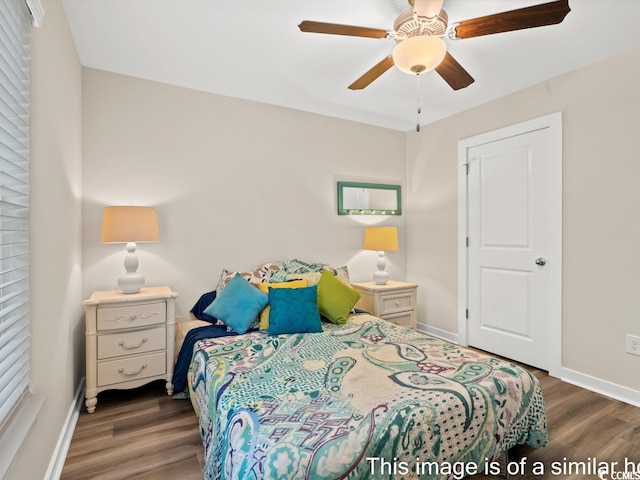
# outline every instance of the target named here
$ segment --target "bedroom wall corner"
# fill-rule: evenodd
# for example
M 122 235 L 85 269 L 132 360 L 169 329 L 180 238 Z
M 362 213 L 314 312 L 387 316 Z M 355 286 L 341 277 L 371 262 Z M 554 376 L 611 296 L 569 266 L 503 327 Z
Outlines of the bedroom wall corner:
M 59 0 L 45 2 L 46 15 L 42 27 L 32 29 L 31 96 L 31 157 L 30 168 L 31 190 L 30 206 L 31 242 L 31 391 L 47 397 L 34 426 L 9 475 L 9 479 L 38 479 L 45 478 L 71 404 L 75 402 L 74 393 L 83 373 L 84 331 L 82 322 L 81 221 L 80 194 L 81 180 L 81 70 L 75 47 L 62 5 Z
M 452 142 L 452 131 L 446 126 L 441 127 L 442 121 L 421 128 L 421 132 L 407 132 L 406 137 L 407 167 L 407 205 L 408 229 L 407 248 L 409 260 L 407 268 L 407 280 L 418 284 L 418 325 L 421 330 L 448 340 L 457 339 L 457 230 L 457 142 Z

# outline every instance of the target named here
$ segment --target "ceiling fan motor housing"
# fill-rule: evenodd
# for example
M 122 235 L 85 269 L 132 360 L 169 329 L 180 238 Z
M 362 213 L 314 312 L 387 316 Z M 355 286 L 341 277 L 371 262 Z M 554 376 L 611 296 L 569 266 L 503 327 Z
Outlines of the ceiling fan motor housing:
M 396 20 L 394 24 L 395 39 L 398 43 L 408 38 L 424 35 L 439 36 L 445 36 L 448 24 L 448 14 L 443 9 L 435 18 L 428 19 L 417 18 L 411 9 L 402 13 Z

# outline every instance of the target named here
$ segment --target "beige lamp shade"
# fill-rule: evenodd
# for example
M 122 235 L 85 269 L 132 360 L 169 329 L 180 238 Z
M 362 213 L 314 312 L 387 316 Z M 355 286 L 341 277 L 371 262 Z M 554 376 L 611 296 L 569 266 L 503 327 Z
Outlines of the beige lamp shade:
M 365 231 L 364 245 L 363 248 L 367 250 L 384 251 L 398 251 L 398 244 L 397 227 L 367 227 Z
M 145 283 L 144 276 L 137 272 L 139 262 L 136 253 L 137 243 L 144 242 L 154 242 L 159 240 L 159 233 L 156 212 L 153 207 L 126 206 L 110 206 L 104 208 L 101 238 L 102 243 L 127 243 L 126 248 L 127 252 L 124 263 L 126 272 L 118 278 L 118 285 L 121 291 L 127 294 L 138 293 Z
M 373 278 L 376 284 L 383 285 L 389 280 L 389 274 L 385 270 L 385 256 L 384 251 L 398 251 L 398 246 L 397 227 L 367 227 L 365 231 L 364 245 L 363 248 L 367 250 L 373 250 L 378 251 L 377 271 L 373 273 Z
M 102 243 L 154 242 L 159 240 L 159 233 L 156 213 L 155 208 L 151 207 L 129 206 L 110 206 L 104 208 L 101 238 Z

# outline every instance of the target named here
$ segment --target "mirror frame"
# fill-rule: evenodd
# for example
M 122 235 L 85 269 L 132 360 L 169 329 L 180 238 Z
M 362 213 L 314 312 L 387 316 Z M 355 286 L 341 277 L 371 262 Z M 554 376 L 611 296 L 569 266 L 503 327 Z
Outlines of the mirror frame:
M 401 185 L 386 184 L 368 183 L 356 182 L 338 181 L 337 184 L 338 210 L 338 215 L 402 215 Z M 343 189 L 346 188 L 364 188 L 386 190 L 391 190 L 396 192 L 396 201 L 397 209 L 393 210 L 393 209 L 384 210 L 378 209 L 345 209 L 343 205 L 344 192 Z

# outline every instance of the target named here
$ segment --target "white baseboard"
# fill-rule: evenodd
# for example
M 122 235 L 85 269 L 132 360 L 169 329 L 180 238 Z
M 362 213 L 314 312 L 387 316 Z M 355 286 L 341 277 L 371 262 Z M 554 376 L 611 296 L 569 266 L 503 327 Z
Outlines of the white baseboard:
M 79 414 L 83 404 L 85 385 L 85 378 L 83 377 L 80 382 L 75 393 L 74 398 L 65 421 L 46 473 L 45 480 L 59 480 L 61 475 L 73 435 Z
M 640 408 L 640 391 L 629 388 L 563 367 L 561 371 L 560 379 L 566 382 L 592 391 Z
M 417 326 L 417 330 L 423 333 L 454 343 L 459 344 L 459 336 L 450 332 L 427 325 L 426 324 L 418 323 Z

